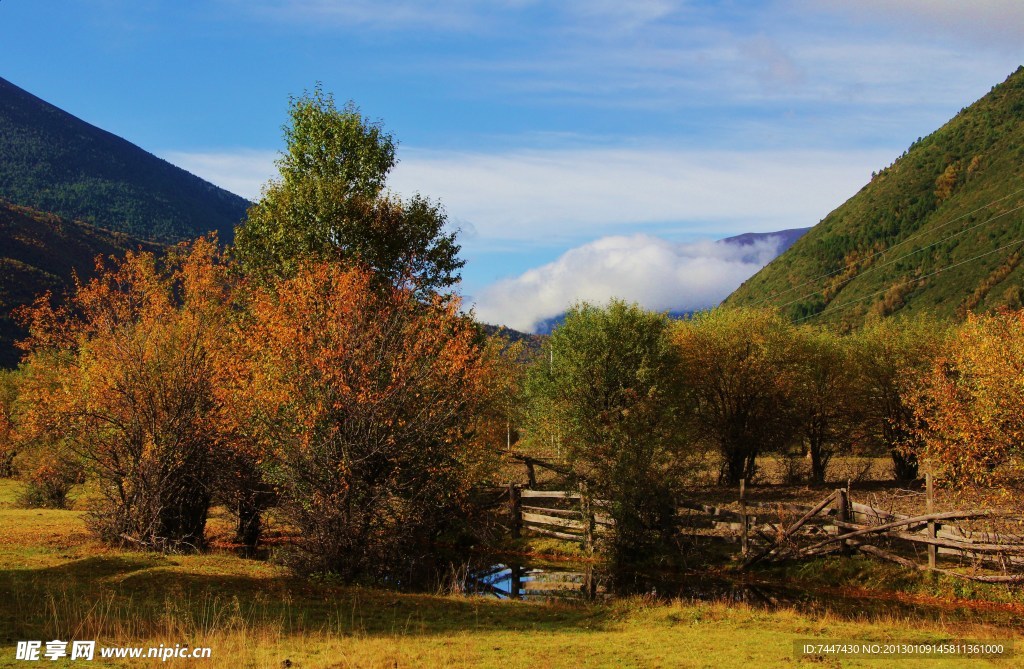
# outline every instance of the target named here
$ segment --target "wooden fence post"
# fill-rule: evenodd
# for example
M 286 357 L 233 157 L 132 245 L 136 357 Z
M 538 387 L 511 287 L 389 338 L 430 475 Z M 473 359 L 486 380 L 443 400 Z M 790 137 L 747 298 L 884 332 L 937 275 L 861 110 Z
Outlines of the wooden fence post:
M 511 535 L 513 539 L 517 539 L 521 536 L 522 518 L 521 496 L 519 486 L 514 483 L 509 483 L 509 502 Z
M 934 513 L 934 496 L 933 477 L 931 472 L 926 472 L 926 513 L 930 514 Z M 928 567 L 930 571 L 936 569 L 937 550 L 937 546 L 933 543 L 928 544 Z M 936 539 L 936 522 L 933 520 L 929 520 L 927 526 L 928 537 L 931 539 Z
M 850 515 L 849 492 L 849 488 L 841 488 L 836 491 L 836 501 L 837 519 L 844 524 L 850 522 Z M 844 540 L 842 547 L 842 555 L 850 555 L 849 544 Z
M 581 514 L 584 525 L 584 548 L 589 553 L 593 553 L 594 543 L 595 517 L 594 513 L 591 507 L 591 501 L 587 484 L 585 482 L 581 484 Z
M 522 599 L 522 574 L 523 570 L 520 564 L 514 562 L 510 567 L 510 585 L 509 590 L 510 598 L 515 599 Z
M 749 549 L 748 526 L 748 521 L 745 494 L 745 488 L 746 478 L 740 480 L 739 500 L 740 512 L 741 534 L 741 555 L 747 556 Z
M 537 488 L 536 474 L 533 460 L 529 459 L 526 459 L 525 462 L 527 470 L 528 480 L 530 488 Z
M 594 574 L 594 568 L 592 564 L 588 564 L 585 568 L 584 577 L 584 582 L 583 586 L 587 599 L 592 601 L 592 600 L 596 599 L 597 589 L 597 580 Z

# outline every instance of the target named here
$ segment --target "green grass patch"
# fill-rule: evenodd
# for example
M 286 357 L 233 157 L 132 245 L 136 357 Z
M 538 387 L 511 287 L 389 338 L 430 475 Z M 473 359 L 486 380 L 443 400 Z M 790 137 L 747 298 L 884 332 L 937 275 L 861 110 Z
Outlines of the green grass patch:
M 36 511 L 15 509 L 8 503 L 16 483 L 0 480 L 0 667 L 30 666 L 14 660 L 14 645 L 17 640 L 94 639 L 102 645 L 172 646 L 177 643 L 212 647 L 212 659 L 170 661 L 174 666 L 280 668 L 287 659 L 292 667 L 311 669 L 341 667 L 603 667 L 793 667 L 805 662 L 793 656 L 793 641 L 812 638 L 822 640 L 935 641 L 959 638 L 992 638 L 1018 635 L 1013 629 L 983 621 L 912 620 L 882 612 L 862 615 L 785 608 L 764 610 L 743 603 L 671 601 L 637 597 L 599 603 L 515 602 L 445 593 L 408 594 L 381 589 L 337 586 L 297 578 L 277 565 L 217 551 L 200 555 L 162 555 L 109 549 L 96 542 L 86 530 L 82 511 Z M 878 661 L 851 659 L 838 663 L 807 662 L 809 666 L 879 667 Z M 89 666 L 155 666 L 156 660 L 128 660 L 106 665 L 97 660 Z M 960 661 L 923 661 L 906 663 L 931 668 L 961 666 Z M 997 662 L 973 661 L 971 666 L 1019 666 L 1019 660 Z

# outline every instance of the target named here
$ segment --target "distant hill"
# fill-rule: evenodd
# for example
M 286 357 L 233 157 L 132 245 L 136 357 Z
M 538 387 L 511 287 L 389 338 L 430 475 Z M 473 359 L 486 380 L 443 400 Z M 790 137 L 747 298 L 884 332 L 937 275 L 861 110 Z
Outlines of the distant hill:
M 947 318 L 960 318 L 969 311 L 986 311 L 1005 305 L 1018 308 L 1024 299 L 1024 114 L 1024 66 L 932 134 L 916 141 L 891 165 L 874 174 L 870 182 L 732 294 L 725 305 L 777 305 L 797 321 L 829 322 L 844 328 L 856 327 L 869 317 L 923 311 Z
M 57 297 L 72 286 L 75 273 L 84 280 L 94 273 L 96 255 L 123 255 L 126 250 L 163 250 L 163 246 L 133 238 L 126 234 L 107 231 L 85 223 L 72 221 L 0 200 L 0 367 L 14 367 L 21 353 L 14 346 L 14 342 L 27 334 L 13 321 L 12 312 L 16 307 L 31 303 L 37 296 L 49 290 Z
M 778 253 L 781 254 L 787 250 L 799 239 L 811 229 L 810 227 L 789 229 L 774 232 L 760 233 L 746 233 L 722 239 L 717 243 L 745 246 L 751 246 L 758 242 L 771 238 L 775 238 L 779 239 Z
M 176 241 L 192 238 L 216 229 L 223 241 L 231 241 L 235 224 L 244 219 L 248 201 L 211 184 L 151 154 L 125 140 L 85 122 L 0 78 L 0 197 L 12 202 L 151 240 Z

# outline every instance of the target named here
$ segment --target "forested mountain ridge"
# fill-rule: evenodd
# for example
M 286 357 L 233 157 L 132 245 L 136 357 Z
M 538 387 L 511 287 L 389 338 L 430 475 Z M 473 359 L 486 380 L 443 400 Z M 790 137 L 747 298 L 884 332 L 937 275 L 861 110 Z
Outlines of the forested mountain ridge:
M 166 242 L 190 239 L 215 230 L 225 242 L 233 238 L 234 226 L 244 218 L 249 202 L 163 160 L 121 138 L 85 122 L 0 78 L 0 197 L 11 202 L 143 238 Z
M 93 275 L 97 255 L 122 256 L 125 251 L 140 249 L 158 251 L 165 247 L 134 238 L 124 233 L 112 232 L 82 222 L 72 221 L 0 200 L 0 367 L 14 367 L 21 353 L 14 346 L 15 341 L 24 337 L 26 333 L 14 320 L 13 311 L 19 306 L 29 304 L 39 295 L 50 290 L 56 297 L 73 285 L 73 277 L 77 274 L 83 281 Z
M 870 182 L 783 253 L 747 281 L 724 302 L 726 306 L 773 305 L 797 321 L 834 323 L 846 328 L 859 326 L 867 317 L 926 311 L 944 318 L 959 318 L 969 311 L 986 311 L 1005 305 L 1022 306 L 1024 269 L 1021 263 L 1024 244 L 1024 68 L 1020 68 L 1005 81 L 926 138 L 919 139 L 891 165 L 874 174 Z

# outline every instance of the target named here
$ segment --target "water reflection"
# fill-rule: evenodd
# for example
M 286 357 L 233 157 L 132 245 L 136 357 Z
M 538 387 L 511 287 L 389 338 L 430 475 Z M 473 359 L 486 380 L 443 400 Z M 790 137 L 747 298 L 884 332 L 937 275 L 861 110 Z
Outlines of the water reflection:
M 610 572 L 591 565 L 573 567 L 543 566 L 528 566 L 521 563 L 509 562 L 468 570 L 464 588 L 469 593 L 496 597 L 500 599 L 521 599 L 595 600 L 617 596 L 646 595 L 667 599 L 690 599 L 704 601 L 727 601 L 774 608 L 793 602 L 793 593 L 781 593 L 779 589 L 768 586 L 706 577 L 660 576 L 637 572 Z
M 465 588 L 470 593 L 495 596 L 500 599 L 578 599 L 591 600 L 608 595 L 606 584 L 600 583 L 593 567 L 589 565 L 578 571 L 548 567 L 529 567 L 519 563 L 500 563 L 468 571 Z
M 856 595 L 834 589 L 803 588 L 791 582 L 781 583 L 752 582 L 705 574 L 610 573 L 593 565 L 530 565 L 519 562 L 506 561 L 468 570 L 463 587 L 466 592 L 503 599 L 581 601 L 605 600 L 613 597 L 638 594 L 669 600 L 736 603 L 767 610 L 784 608 L 815 615 L 830 614 L 849 619 L 877 620 L 888 619 L 959 621 L 977 621 L 979 612 L 972 606 L 902 600 L 895 593 L 866 591 Z M 1016 612 L 987 611 L 985 617 L 992 622 L 1018 620 Z

